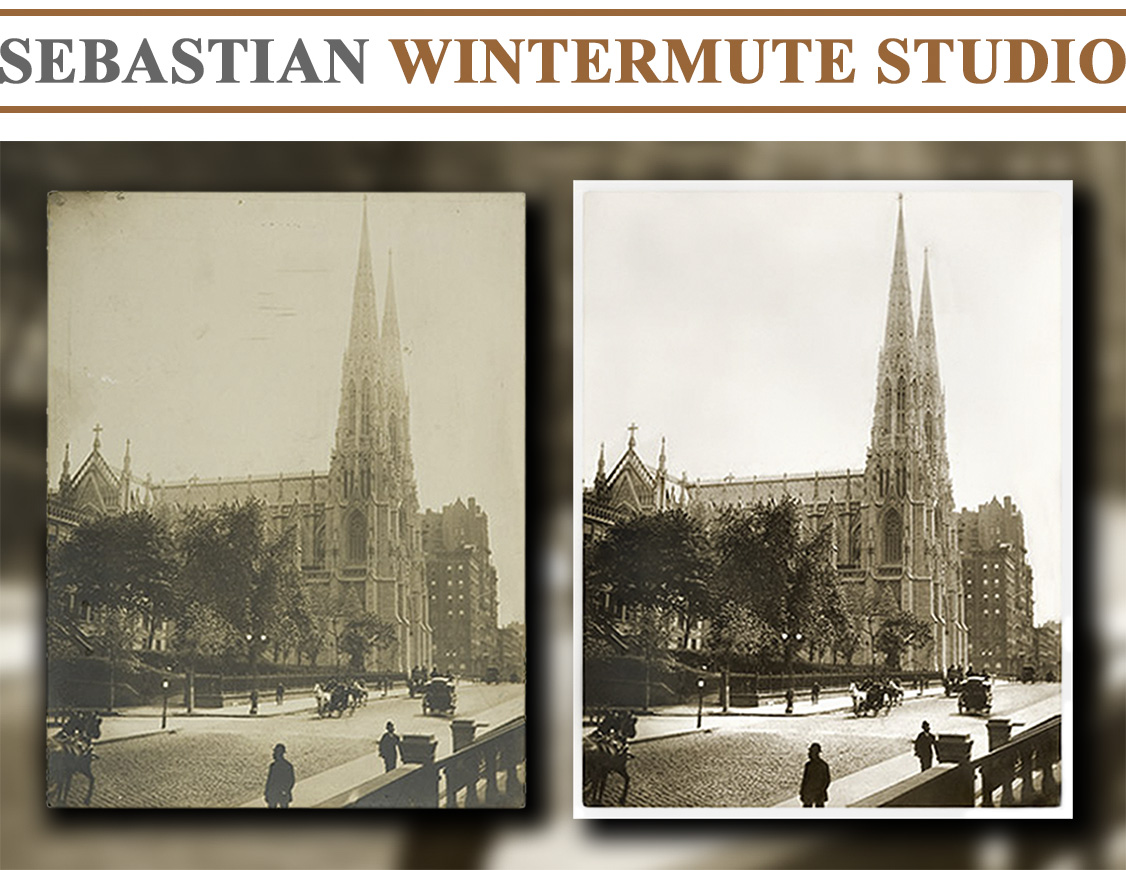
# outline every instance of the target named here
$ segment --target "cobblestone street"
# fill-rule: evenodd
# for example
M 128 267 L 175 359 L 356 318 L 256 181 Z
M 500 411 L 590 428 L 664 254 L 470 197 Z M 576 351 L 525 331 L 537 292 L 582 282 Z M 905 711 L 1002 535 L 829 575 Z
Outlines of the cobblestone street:
M 314 711 L 267 718 L 236 717 L 172 717 L 168 723 L 173 732 L 99 745 L 93 766 L 96 782 L 91 807 L 234 807 L 261 796 L 274 744 L 284 743 L 297 777 L 295 793 L 301 789 L 302 779 L 370 754 L 374 776 L 383 769 L 374 749 L 387 720 L 395 721 L 399 733 L 431 733 L 439 739 L 438 757 L 451 751 L 449 718 L 422 716 L 420 700 L 403 697 L 371 699 L 368 705 L 340 718 L 320 719 Z M 497 686 L 466 685 L 459 687 L 458 717 L 474 718 L 492 728 L 523 713 L 523 685 L 506 684 Z M 86 793 L 86 778 L 75 776 L 68 804 L 79 807 Z
M 935 733 L 949 732 L 970 735 L 976 757 L 988 748 L 985 717 L 958 714 L 956 699 L 939 696 L 911 698 L 885 715 L 856 717 L 848 710 L 796 717 L 760 716 L 704 716 L 705 730 L 692 734 L 695 716 L 653 717 L 681 723 L 685 734 L 634 743 L 629 749 L 634 757 L 629 763 L 631 784 L 626 806 L 731 807 L 753 806 L 768 807 L 797 796 L 810 742 L 820 742 L 834 781 L 913 750 L 911 745 L 923 719 L 929 720 Z M 1059 684 L 1001 684 L 995 687 L 993 717 L 1019 715 L 1020 723 L 1031 724 L 1059 711 Z M 607 804 L 617 804 L 623 780 L 611 774 L 605 797 Z

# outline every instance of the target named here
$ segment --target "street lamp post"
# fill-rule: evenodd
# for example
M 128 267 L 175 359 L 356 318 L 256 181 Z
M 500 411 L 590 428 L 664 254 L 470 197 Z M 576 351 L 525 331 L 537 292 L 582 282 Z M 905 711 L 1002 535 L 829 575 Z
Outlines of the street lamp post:
M 162 715 L 161 726 L 162 730 L 166 728 L 168 704 L 168 697 L 169 681 L 165 679 L 162 681 L 163 697 Z
M 253 633 L 247 633 L 245 637 L 248 645 L 248 653 L 251 675 L 250 704 L 250 714 L 255 715 L 258 711 L 258 693 L 257 689 L 258 677 L 258 666 L 256 641 L 264 644 L 267 639 L 266 633 L 262 633 L 256 638 Z
M 698 706 L 697 729 L 701 728 L 702 724 L 702 715 L 703 693 L 705 682 L 701 677 L 697 682 L 699 703 Z

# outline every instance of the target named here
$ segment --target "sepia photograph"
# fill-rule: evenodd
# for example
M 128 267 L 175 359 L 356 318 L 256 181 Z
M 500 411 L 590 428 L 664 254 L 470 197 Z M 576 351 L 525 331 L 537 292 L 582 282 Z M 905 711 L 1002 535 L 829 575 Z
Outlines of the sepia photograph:
M 575 529 L 575 815 L 579 817 L 1071 817 L 1073 792 L 1071 697 L 1072 469 L 1071 182 L 900 182 L 576 182 L 574 196 L 576 322 Z
M 46 662 L 46 800 L 50 807 L 147 808 L 519 808 L 525 805 L 525 216 L 523 194 L 156 193 L 56 191 L 48 195 L 48 372 Z

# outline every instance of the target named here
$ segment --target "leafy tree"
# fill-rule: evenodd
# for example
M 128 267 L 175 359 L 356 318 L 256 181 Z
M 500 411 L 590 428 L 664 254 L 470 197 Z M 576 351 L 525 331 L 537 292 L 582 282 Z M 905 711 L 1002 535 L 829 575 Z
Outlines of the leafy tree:
M 748 660 L 757 656 L 772 645 L 774 638 L 774 631 L 758 614 L 747 605 L 734 601 L 727 601 L 720 605 L 711 621 L 708 647 L 723 665 L 725 672 L 735 662 Z
M 795 647 L 793 643 L 782 643 L 782 634 L 810 636 L 819 629 L 826 630 L 842 620 L 844 610 L 831 557 L 830 529 L 826 528 L 811 536 L 803 534 L 799 505 L 788 497 L 780 502 L 763 502 L 744 508 L 726 508 L 717 515 L 712 526 L 712 539 L 715 553 L 717 598 L 738 603 L 756 615 L 769 629 L 771 639 L 780 645 L 786 667 Z
M 909 649 L 919 649 L 927 645 L 932 639 L 931 627 L 912 613 L 905 611 L 901 611 L 883 620 L 875 638 L 875 647 L 884 653 L 886 667 L 890 670 L 899 670 L 901 655 Z
M 98 612 L 120 611 L 135 621 L 148 619 L 150 644 L 157 623 L 174 615 L 174 588 L 178 567 L 173 538 L 166 524 L 148 511 L 136 511 L 102 517 L 76 528 L 71 537 L 61 544 L 50 560 L 48 605 L 51 615 L 62 616 L 69 612 L 72 594 L 76 603 L 87 603 Z
M 397 640 L 393 626 L 385 622 L 373 613 L 364 613 L 349 619 L 339 641 L 339 650 L 349 657 L 351 670 L 356 673 L 364 672 L 366 655 L 370 650 L 383 651 L 395 646 Z
M 606 536 L 590 545 L 584 557 L 584 619 L 603 626 L 613 624 L 615 615 L 604 606 L 605 597 L 641 615 L 640 623 L 679 621 L 690 627 L 696 619 L 707 615 L 710 605 L 709 581 L 712 569 L 708 540 L 702 525 L 683 510 L 674 510 L 634 518 L 611 528 Z M 654 636 L 647 639 L 655 646 L 670 642 Z M 688 632 L 687 628 L 677 639 L 686 647 Z M 657 626 L 650 624 L 645 629 L 649 634 L 660 633 Z
M 204 603 L 233 628 L 238 636 L 251 635 L 296 642 L 291 634 L 312 621 L 308 600 L 296 562 L 296 528 L 291 527 L 279 534 L 271 534 L 267 527 L 266 507 L 261 501 L 253 499 L 246 502 L 193 509 L 184 516 L 180 528 L 180 544 L 183 555 L 183 580 L 179 590 L 182 603 L 197 601 Z M 250 652 L 252 659 L 258 647 L 252 642 Z
M 898 604 L 887 589 L 878 588 L 865 590 L 853 608 L 853 619 L 859 634 L 866 638 L 871 655 L 871 664 L 875 665 L 875 654 L 878 648 L 876 640 L 880 627 L 885 620 L 899 612 Z

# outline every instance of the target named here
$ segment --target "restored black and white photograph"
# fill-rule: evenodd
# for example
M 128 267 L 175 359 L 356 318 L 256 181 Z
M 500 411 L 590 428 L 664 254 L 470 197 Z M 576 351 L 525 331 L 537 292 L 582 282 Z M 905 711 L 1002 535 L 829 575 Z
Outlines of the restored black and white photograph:
M 46 668 L 46 797 L 50 807 L 151 808 L 523 807 L 525 802 L 525 247 L 523 194 L 434 194 L 54 192 L 49 196 Z
M 1072 566 L 1071 183 L 575 182 L 576 403 L 575 632 L 575 815 L 583 817 L 849 817 L 910 813 L 949 817 L 1064 816 L 1071 814 L 1070 627 Z

